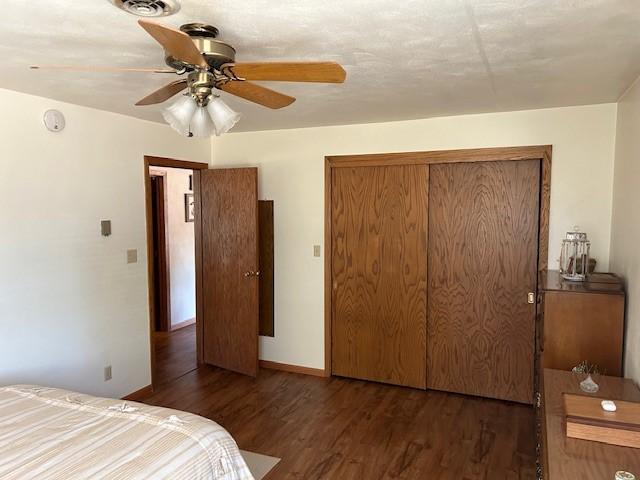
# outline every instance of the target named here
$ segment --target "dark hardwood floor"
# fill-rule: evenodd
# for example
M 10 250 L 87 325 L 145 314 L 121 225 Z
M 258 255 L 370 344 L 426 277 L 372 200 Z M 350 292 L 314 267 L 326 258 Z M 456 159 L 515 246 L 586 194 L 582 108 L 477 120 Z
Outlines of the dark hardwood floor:
M 155 375 L 157 386 L 171 381 L 197 368 L 195 324 L 169 332 L 154 332 L 155 356 Z
M 533 408 L 523 405 L 433 391 L 426 391 L 334 377 L 328 379 L 262 369 L 257 379 L 207 366 L 203 366 L 162 385 L 143 402 L 192 412 L 214 420 L 229 431 L 242 449 L 282 458 L 267 480 L 284 479 L 407 479 L 506 480 L 535 478 L 535 441 Z

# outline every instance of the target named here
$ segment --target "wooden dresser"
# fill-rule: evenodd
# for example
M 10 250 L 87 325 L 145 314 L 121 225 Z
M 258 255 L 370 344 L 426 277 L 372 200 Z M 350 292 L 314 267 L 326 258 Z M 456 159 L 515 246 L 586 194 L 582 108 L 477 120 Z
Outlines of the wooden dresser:
M 598 366 L 600 373 L 615 376 L 622 376 L 624 317 L 625 294 L 622 280 L 614 274 L 606 273 L 593 273 L 586 282 L 571 282 L 563 280 L 558 271 L 545 271 L 540 274 L 539 287 L 541 305 L 538 329 L 538 341 L 539 365 L 543 368 L 570 370 L 575 366 L 586 360 L 589 364 Z
M 640 479 L 640 449 L 611 445 L 566 437 L 564 408 L 561 393 L 571 393 L 588 395 L 580 390 L 578 375 L 565 371 L 544 369 L 542 383 L 542 399 L 538 417 L 539 425 L 539 460 L 544 480 L 566 480 L 570 479 L 591 480 L 614 480 L 616 470 L 623 470 L 633 473 Z M 640 391 L 631 380 L 614 377 L 597 376 L 596 380 L 600 386 L 600 391 L 594 396 L 616 400 L 623 400 L 640 402 Z

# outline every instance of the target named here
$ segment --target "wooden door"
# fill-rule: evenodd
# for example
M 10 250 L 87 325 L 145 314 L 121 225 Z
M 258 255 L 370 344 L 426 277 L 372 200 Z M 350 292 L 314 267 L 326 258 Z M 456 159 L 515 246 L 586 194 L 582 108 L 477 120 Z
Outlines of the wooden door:
M 427 248 L 428 166 L 414 165 L 376 167 L 336 168 L 332 171 L 332 304 L 332 374 L 402 385 L 425 388 L 426 368 Z
M 257 168 L 204 170 L 200 172 L 196 219 L 199 223 L 197 244 L 198 260 L 202 262 L 198 274 L 200 283 L 198 305 L 201 309 L 197 314 L 202 320 L 202 359 L 206 363 L 256 377 L 258 369 L 258 330 L 259 308 Z
M 168 222 L 167 211 L 166 173 L 150 173 L 151 187 L 152 243 L 154 293 L 153 297 L 154 303 L 154 330 L 168 332 L 170 329 L 171 323 L 170 276 L 170 270 L 167 239 Z
M 428 363 L 427 387 L 435 389 L 529 403 L 533 401 L 534 343 L 535 304 L 528 303 L 528 293 L 536 291 L 537 273 L 539 206 L 540 160 L 525 160 L 431 165 L 430 171 L 429 220 L 429 299 L 427 335 Z

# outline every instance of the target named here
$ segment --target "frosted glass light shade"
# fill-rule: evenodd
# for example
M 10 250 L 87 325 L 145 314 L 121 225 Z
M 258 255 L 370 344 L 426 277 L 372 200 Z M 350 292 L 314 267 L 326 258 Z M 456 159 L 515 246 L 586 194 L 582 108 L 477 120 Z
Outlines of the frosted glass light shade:
M 215 128 L 213 123 L 207 111 L 204 107 L 198 107 L 191 121 L 191 133 L 196 137 L 209 137 L 215 132 Z
M 189 95 L 179 97 L 179 99 L 167 108 L 162 111 L 163 117 L 170 126 L 183 135 L 188 135 L 190 122 L 191 122 L 197 107 L 196 101 Z
M 206 107 L 200 107 L 194 98 L 190 95 L 184 95 L 167 108 L 161 112 L 166 122 L 175 130 L 184 135 L 199 137 L 209 137 L 215 133 L 218 136 L 230 130 L 240 120 L 240 114 L 231 109 L 226 103 L 216 96 L 211 96 Z
M 229 131 L 240 119 L 241 115 L 233 110 L 219 97 L 212 97 L 207 106 L 207 109 L 215 127 L 215 134 L 219 136 Z

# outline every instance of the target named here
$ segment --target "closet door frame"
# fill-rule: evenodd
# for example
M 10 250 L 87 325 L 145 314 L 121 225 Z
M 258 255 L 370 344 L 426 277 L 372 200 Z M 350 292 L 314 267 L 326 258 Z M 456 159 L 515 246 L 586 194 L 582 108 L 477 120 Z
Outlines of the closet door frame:
M 410 165 L 425 165 L 451 163 L 539 160 L 541 165 L 540 186 L 540 204 L 538 250 L 538 272 L 548 269 L 548 253 L 552 145 L 541 145 L 539 146 L 505 147 L 394 153 L 330 156 L 325 156 L 325 200 L 324 261 L 325 278 L 324 293 L 325 349 L 324 376 L 329 377 L 332 371 L 332 286 L 333 280 L 332 263 L 332 169 L 375 166 Z M 536 316 L 540 315 L 540 303 L 536 303 Z

